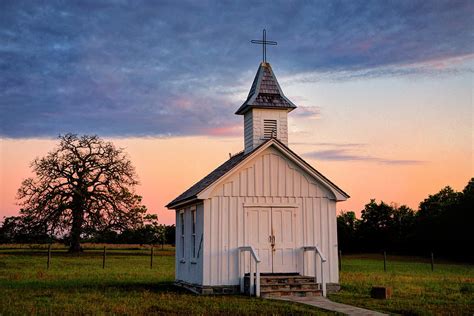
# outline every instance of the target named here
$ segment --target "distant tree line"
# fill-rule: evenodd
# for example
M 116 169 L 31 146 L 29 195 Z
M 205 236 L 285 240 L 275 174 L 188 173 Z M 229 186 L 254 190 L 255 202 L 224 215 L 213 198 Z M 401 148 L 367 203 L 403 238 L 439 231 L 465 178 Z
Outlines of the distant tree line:
M 338 239 L 339 249 L 344 253 L 367 252 L 376 252 L 387 251 L 398 254 L 427 255 L 433 251 L 436 255 L 467 261 L 474 261 L 474 178 L 472 178 L 462 192 L 457 192 L 448 186 L 442 189 L 437 193 L 429 196 L 419 204 L 419 209 L 415 211 L 404 205 L 388 204 L 382 201 L 378 203 L 374 200 L 369 201 L 361 212 L 361 218 L 357 219 L 353 211 L 343 212 L 337 217 Z
M 153 214 L 148 214 L 143 217 L 143 222 L 136 227 L 119 230 L 115 229 L 105 229 L 101 230 L 93 229 L 88 229 L 81 234 L 82 242 L 120 244 L 152 244 L 156 245 L 169 244 L 175 245 L 175 225 L 169 225 L 159 224 L 157 215 Z M 61 236 L 48 234 L 46 227 L 42 230 L 36 227 L 32 229 L 28 222 L 25 222 L 25 218 L 21 216 L 13 216 L 11 217 L 5 217 L 3 224 L 0 228 L 0 243 L 40 243 L 61 242 L 67 245 L 70 245 L 70 235 Z

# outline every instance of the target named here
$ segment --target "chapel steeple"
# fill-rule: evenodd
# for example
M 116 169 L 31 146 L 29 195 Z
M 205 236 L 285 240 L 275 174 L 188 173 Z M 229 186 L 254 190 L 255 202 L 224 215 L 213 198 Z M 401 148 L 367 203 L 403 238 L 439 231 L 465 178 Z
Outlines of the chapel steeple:
M 287 116 L 289 112 L 296 108 L 296 107 L 283 93 L 273 72 L 271 65 L 267 62 L 261 62 L 246 100 L 234 114 L 240 115 L 244 115 L 244 128 L 245 150 L 246 153 L 251 151 L 267 139 L 270 138 L 276 138 L 288 146 L 288 129 Z

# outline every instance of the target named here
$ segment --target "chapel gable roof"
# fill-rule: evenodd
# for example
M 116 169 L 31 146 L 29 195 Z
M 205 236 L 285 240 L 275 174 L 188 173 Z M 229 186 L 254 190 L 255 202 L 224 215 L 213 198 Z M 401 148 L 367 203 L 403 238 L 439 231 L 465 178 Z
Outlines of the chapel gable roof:
M 284 144 L 275 138 L 270 138 L 248 153 L 241 152 L 233 156 L 221 165 L 176 198 L 165 206 L 170 209 L 172 209 L 176 207 L 198 199 L 198 194 L 202 192 L 212 185 L 227 174 L 245 160 L 264 147 L 267 147 L 273 144 L 278 148 L 285 151 L 290 155 L 291 159 L 303 165 L 319 178 L 327 185 L 340 194 L 345 199 L 349 198 L 349 195 L 320 173 L 300 157 Z
M 297 107 L 284 95 L 272 70 L 271 65 L 267 62 L 262 62 L 260 65 L 255 77 L 246 101 L 242 104 L 235 114 L 243 115 L 246 112 L 252 108 L 277 109 L 287 109 L 289 112 Z
M 202 179 L 196 183 L 172 201 L 165 206 L 168 208 L 173 208 L 173 206 L 190 201 L 196 198 L 198 193 L 202 191 L 224 175 L 247 157 L 251 152 L 246 154 L 243 152 L 239 152 L 241 153 L 236 154 L 229 159 L 206 176 Z

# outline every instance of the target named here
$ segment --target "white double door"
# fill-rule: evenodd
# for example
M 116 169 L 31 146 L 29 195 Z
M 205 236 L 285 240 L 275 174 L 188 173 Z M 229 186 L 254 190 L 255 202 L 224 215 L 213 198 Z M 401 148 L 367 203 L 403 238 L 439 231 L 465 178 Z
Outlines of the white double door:
M 286 273 L 297 272 L 296 242 L 295 241 L 296 208 L 272 207 L 254 207 L 246 209 L 246 224 L 245 243 L 254 247 L 261 261 L 260 266 L 260 271 L 265 273 Z

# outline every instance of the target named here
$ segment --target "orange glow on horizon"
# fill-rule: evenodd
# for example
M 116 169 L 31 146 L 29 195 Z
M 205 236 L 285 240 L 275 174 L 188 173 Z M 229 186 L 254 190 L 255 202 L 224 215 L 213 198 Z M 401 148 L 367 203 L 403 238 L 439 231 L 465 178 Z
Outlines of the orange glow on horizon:
M 116 146 L 124 148 L 129 155 L 140 179 L 140 184 L 137 188 L 137 193 L 143 196 L 143 201 L 150 213 L 158 213 L 160 223 L 171 224 L 175 221 L 174 212 L 166 209 L 166 204 L 229 158 L 227 153 L 236 153 L 242 149 L 242 138 L 220 138 L 204 137 L 162 138 L 134 138 L 110 139 Z M 447 184 L 458 190 L 462 190 L 470 178 L 472 171 L 470 154 L 467 150 L 464 154 L 457 152 L 440 156 L 437 160 L 414 165 L 389 165 L 363 161 L 329 161 L 306 159 L 310 164 L 352 196 L 349 200 L 338 204 L 337 210 L 353 210 L 359 215 L 364 206 L 372 198 L 390 203 L 405 204 L 416 210 L 420 202 L 429 195 L 437 192 Z M 0 216 L 17 215 L 19 208 L 15 203 L 16 191 L 24 178 L 31 176 L 29 165 L 33 159 L 44 155 L 56 146 L 57 141 L 37 139 L 19 140 L 1 139 Z M 290 145 L 298 155 L 315 150 L 315 145 Z M 407 157 L 401 152 L 396 155 L 392 152 L 392 157 Z M 424 161 L 423 153 L 419 153 L 416 158 Z M 428 149 L 426 155 L 432 154 Z

